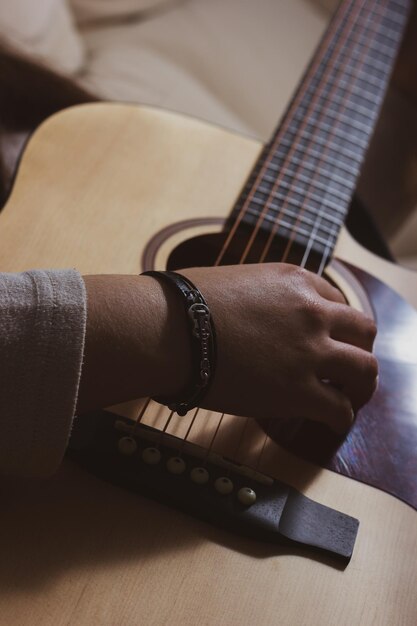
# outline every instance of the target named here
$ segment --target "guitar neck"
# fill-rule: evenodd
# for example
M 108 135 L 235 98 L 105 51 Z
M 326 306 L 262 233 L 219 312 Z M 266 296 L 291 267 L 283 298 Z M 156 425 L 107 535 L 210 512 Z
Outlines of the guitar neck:
M 310 255 L 319 259 L 317 269 L 321 272 L 331 256 L 350 204 L 360 170 L 381 106 L 405 26 L 411 2 L 407 0 L 345 0 L 340 6 L 329 26 L 280 125 L 264 149 L 241 194 L 229 220 L 229 240 L 243 225 L 250 226 L 250 240 L 242 250 L 240 262 L 245 262 L 254 249 L 257 238 L 263 237 L 263 244 L 257 247 L 260 255 L 256 260 L 260 262 L 267 260 L 272 246 L 279 239 L 284 241 L 282 260 L 286 260 L 292 245 L 301 249 L 300 264 L 305 266 Z

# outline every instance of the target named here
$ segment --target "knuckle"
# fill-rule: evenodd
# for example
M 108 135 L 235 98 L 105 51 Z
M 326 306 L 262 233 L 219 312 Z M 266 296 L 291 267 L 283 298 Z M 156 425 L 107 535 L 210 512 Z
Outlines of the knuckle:
M 351 420 L 352 418 L 352 405 L 351 401 L 347 396 L 343 395 L 341 398 L 338 413 L 340 418 L 347 422 Z
M 314 297 L 305 297 L 303 301 L 303 309 L 311 324 L 316 328 L 320 328 L 326 324 L 327 318 L 326 312 L 325 308 L 320 300 Z
M 365 359 L 364 368 L 364 373 L 369 381 L 374 381 L 378 374 L 378 362 L 375 356 L 369 353 Z
M 369 318 L 365 318 L 364 328 L 364 332 L 367 338 L 368 339 L 373 342 L 377 334 L 377 328 L 376 324 L 374 320 Z
M 304 268 L 293 266 L 293 270 L 294 278 L 302 284 L 311 286 L 312 280 L 311 272 Z
M 310 272 L 304 268 L 296 266 L 294 266 L 296 274 L 301 278 L 307 281 L 310 276 Z

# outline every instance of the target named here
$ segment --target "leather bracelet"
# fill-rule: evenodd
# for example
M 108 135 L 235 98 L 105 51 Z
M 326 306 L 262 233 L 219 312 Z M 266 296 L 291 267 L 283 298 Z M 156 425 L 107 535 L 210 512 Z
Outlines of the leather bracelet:
M 196 286 L 187 278 L 176 272 L 170 271 L 146 271 L 142 275 L 153 277 L 173 286 L 181 296 L 190 327 L 190 341 L 194 376 L 189 386 L 177 397 L 168 398 L 159 396 L 153 399 L 167 407 L 182 417 L 190 410 L 198 406 L 209 389 L 214 373 L 216 361 L 216 349 L 215 332 L 209 308 L 204 298 Z

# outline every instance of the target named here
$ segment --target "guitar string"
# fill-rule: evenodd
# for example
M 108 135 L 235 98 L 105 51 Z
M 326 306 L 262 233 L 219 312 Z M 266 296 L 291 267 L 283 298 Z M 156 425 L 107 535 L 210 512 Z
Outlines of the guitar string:
M 305 209 L 305 203 L 309 201 L 315 189 L 314 185 L 316 176 L 314 174 L 311 178 L 306 190 L 306 194 L 303 200 L 303 207 L 300 211 L 295 221 L 291 236 L 288 240 L 281 262 L 285 262 L 288 258 L 291 248 L 294 243 L 297 232 L 296 230 Z M 301 267 L 305 268 L 314 243 L 314 228 L 320 226 L 321 218 L 323 214 L 321 209 L 316 216 L 313 223 L 313 227 L 307 244 L 305 253 L 300 264 Z M 343 105 L 334 119 L 334 123 L 325 139 L 328 141 L 333 138 L 337 128 L 337 124 L 342 121 L 343 114 L 348 105 Z M 273 238 L 276 234 L 279 227 L 279 221 L 277 220 L 272 228 L 266 245 L 259 262 L 262 263 L 265 259 L 269 251 Z M 364 64 L 367 52 L 371 46 L 371 41 L 367 39 L 358 60 L 359 64 L 356 71 Z M 323 162 L 330 149 L 328 143 L 322 150 L 315 166 L 319 167 Z M 350 80 L 349 85 L 344 96 L 345 100 L 349 98 L 358 79 Z M 325 98 L 330 99 L 338 85 L 334 83 L 330 92 Z M 367 22 L 369 22 L 371 16 L 376 15 L 372 8 L 368 15 Z M 322 258 L 318 274 L 321 275 L 324 268 L 322 270 L 323 260 Z M 329 235 L 336 234 L 338 231 L 331 228 Z M 377 17 L 383 19 L 383 13 L 376 13 Z M 373 36 L 377 31 L 377 28 L 370 32 Z M 322 111 L 317 124 L 325 113 Z M 302 168 L 302 163 L 299 164 L 298 169 Z M 375 8 L 379 5 L 376 4 Z M 284 202 L 284 208 L 286 207 Z
M 362 0 L 361 3 L 353 3 L 351 12 L 343 25 L 342 32 L 335 45 L 335 49 L 329 62 L 322 75 L 321 81 L 325 85 L 321 85 L 321 89 L 325 89 L 329 81 L 327 80 L 330 74 L 337 68 L 336 75 L 343 78 L 345 68 L 348 62 L 342 62 L 338 67 L 337 61 L 342 57 L 342 51 L 347 47 L 345 44 L 348 39 L 350 49 L 357 42 L 355 37 L 352 42 L 349 39 L 357 23 L 357 19 L 366 7 L 366 1 Z M 256 236 L 274 191 L 278 186 L 283 175 L 280 173 L 270 192 L 269 197 L 265 204 L 265 208 L 261 212 L 256 225 L 240 260 L 238 264 L 243 264 L 247 257 L 249 251 L 252 247 Z M 312 115 L 316 107 L 317 98 L 322 94 L 318 86 L 317 90 L 309 103 L 304 120 L 299 129 L 297 129 L 297 135 L 301 135 L 309 116 Z M 244 418 L 244 421 L 235 451 L 235 457 L 239 454 L 240 448 L 243 442 L 243 435 L 247 428 L 249 418 Z M 282 165 L 283 170 L 286 163 L 289 163 L 296 144 L 296 137 L 293 144 Z M 212 448 L 220 430 L 216 430 L 206 455 L 210 454 Z M 331 83 L 331 93 L 339 83 L 334 76 Z M 317 125 L 315 130 L 309 141 L 308 145 L 312 143 L 315 136 L 319 130 Z M 281 210 L 275 220 L 279 226 L 281 216 Z M 297 171 L 301 168 L 298 166 L 294 173 L 295 175 L 293 183 L 297 181 Z M 260 455 L 262 455 L 267 443 L 264 441 L 262 445 Z M 273 156 L 265 160 L 266 169 Z M 319 110 L 319 121 L 324 112 Z M 259 466 L 260 458 L 256 462 L 256 468 Z M 287 196 L 291 193 L 288 191 Z M 284 203 L 286 198 L 284 195 Z M 269 438 L 266 434 L 265 438 Z
M 326 138 L 327 140 L 331 139 L 337 129 L 337 123 L 347 118 L 343 115 L 344 109 L 348 109 L 349 98 L 355 85 L 358 80 L 362 80 L 359 76 L 359 67 L 358 74 L 350 83 L 342 102 L 343 108 L 339 111 L 337 116 L 331 119 L 336 122 L 330 129 L 329 134 Z M 294 242 L 296 232 L 295 229 L 307 208 L 305 201 L 310 199 L 314 190 L 315 177 L 313 176 L 310 180 L 306 191 L 306 195 L 303 199 L 304 204 L 295 222 L 292 236 L 288 242 L 286 251 L 282 260 L 285 261 L 288 257 L 289 248 Z M 313 248 L 315 235 L 313 229 L 319 229 L 322 219 L 327 217 L 323 211 L 323 205 L 321 210 L 317 213 L 313 223 L 312 236 L 310 237 L 301 263 L 301 267 L 305 267 L 308 261 L 309 256 Z M 389 2 L 382 2 L 382 11 L 376 11 L 379 7 L 378 0 L 373 8 L 374 16 L 378 17 L 378 22 L 370 22 L 377 27 L 369 31 L 374 35 L 378 32 L 378 28 L 384 19 L 392 21 L 387 14 L 391 11 Z M 322 254 L 322 258 L 317 273 L 321 276 L 333 246 L 329 244 L 331 236 L 337 236 L 339 229 L 336 222 L 336 227 L 331 226 L 328 232 L 330 236 L 325 244 L 325 248 Z M 367 50 L 372 50 L 372 41 L 368 38 L 363 46 L 362 51 L 359 56 L 359 66 L 369 65 L 365 60 Z M 330 148 L 329 141 L 319 155 L 317 166 L 321 164 Z M 348 173 L 356 177 L 358 172 L 359 167 Z M 264 260 L 270 245 L 270 241 L 268 241 L 268 248 L 263 254 L 260 263 Z M 370 98 L 370 103 L 375 105 L 375 100 L 373 103 Z M 367 22 L 372 14 L 369 13 Z M 404 9 L 406 8 L 401 5 L 397 5 Z M 330 94 L 325 97 L 330 99 Z M 367 77 L 368 83 L 371 78 Z M 383 80 L 387 80 L 386 76 Z
M 365 45 L 359 57 L 358 67 L 355 68 L 356 71 L 354 80 L 350 82 L 348 91 L 346 95 L 347 100 L 352 90 L 359 79 L 359 68 L 365 64 L 366 53 L 371 46 L 371 41 L 368 37 L 368 45 Z M 379 24 L 381 23 L 383 18 L 386 17 L 386 12 L 382 11 L 383 12 L 376 13 L 375 9 L 378 8 L 377 2 L 374 7 L 369 12 L 366 23 L 370 22 L 370 17 L 376 14 L 379 19 L 378 22 L 373 22 L 376 27 L 374 30 L 370 29 L 372 35 L 377 33 Z M 261 460 L 264 454 L 269 437 L 266 433 L 264 436 L 259 455 L 255 464 L 255 471 L 259 468 Z M 327 258 L 332 250 L 331 246 L 327 245 L 324 251 L 318 274 L 321 274 L 325 266 Z M 343 108 L 334 119 L 335 123 L 327 139 L 329 140 L 333 135 L 338 123 L 343 116 Z M 294 238 L 294 234 L 290 240 L 286 248 L 282 262 L 287 259 Z M 307 189 L 307 194 L 303 201 L 308 200 L 314 181 L 314 175 L 312 181 Z M 305 267 L 305 265 L 311 250 L 311 244 L 307 248 L 302 267 Z M 236 457 L 243 439 L 243 432 L 239 438 L 239 443 L 235 452 Z M 332 89 L 326 98 L 330 99 L 333 91 L 338 85 L 334 82 Z M 316 218 L 315 222 L 320 223 L 322 213 L 320 211 Z M 245 430 L 247 426 L 247 421 L 244 422 L 243 431 Z M 337 235 L 338 230 L 336 226 L 333 234 Z M 322 161 L 324 156 L 322 153 L 322 158 L 319 159 L 318 166 Z M 297 226 L 297 221 L 294 225 L 293 233 L 294 233 Z M 363 30 L 366 31 L 365 23 L 363 23 Z M 262 258 L 266 258 L 266 253 L 264 253 Z M 317 125 L 319 121 L 322 116 L 318 117 Z M 277 222 L 279 222 L 279 216 L 278 214 Z M 313 224 L 313 233 L 315 225 L 317 224 Z
M 281 169 L 281 174 L 277 178 L 270 191 L 269 195 L 259 216 L 256 229 L 259 230 L 271 206 L 275 193 L 279 186 L 285 173 L 285 163 L 290 160 L 298 146 L 295 138 Z M 271 230 L 258 262 L 263 263 L 269 251 L 273 240 L 277 233 L 282 220 L 283 213 L 288 206 L 288 201 L 291 197 L 290 190 L 284 197 L 278 213 L 274 220 L 274 224 Z M 357 10 L 350 15 L 348 22 L 352 25 L 352 29 L 344 31 L 344 41 L 338 41 L 337 48 L 338 58 L 341 58 L 343 52 L 342 48 L 346 40 L 351 35 L 356 24 L 356 19 L 367 6 L 367 1 L 362 1 L 361 5 L 356 6 Z M 293 240 L 297 233 L 296 229 L 299 223 L 300 217 L 304 214 L 306 201 L 310 196 L 303 197 L 303 204 L 299 211 L 296 221 L 291 230 L 291 236 L 280 262 L 286 262 Z M 320 122 L 326 113 L 325 109 L 318 107 L 319 112 L 318 119 L 315 123 L 315 128 L 305 148 L 306 149 L 313 144 L 315 139 L 320 131 Z M 293 183 L 297 182 L 297 175 L 303 168 L 303 162 L 301 159 L 292 173 L 294 177 Z M 297 133 L 301 136 L 306 126 L 309 122 L 309 116 L 305 114 L 303 121 Z M 330 99 L 330 97 L 336 89 L 340 89 L 339 82 L 334 77 L 330 92 L 326 99 Z M 347 63 L 343 63 L 337 67 L 337 76 L 344 77 Z M 311 189 L 317 176 L 317 169 L 309 178 L 309 189 Z M 336 61 L 333 66 L 330 62 L 326 70 L 326 74 L 331 74 L 336 68 Z M 322 94 L 317 89 L 312 99 L 313 106 Z M 356 43 L 356 37 L 351 43 Z M 333 128 L 337 125 L 334 122 Z M 327 140 L 331 137 L 326 137 Z
M 184 444 L 186 440 L 197 417 L 198 409 L 198 407 L 195 412 L 192 420 L 189 426 L 184 440 L 181 447 L 183 447 Z M 214 439 L 219 431 L 224 416 L 222 415 L 215 432 L 214 437 Z M 172 414 L 171 414 L 168 419 L 167 423 L 164 429 L 164 432 L 172 417 Z M 261 455 L 265 447 L 265 441 L 261 451 Z M 243 431 L 246 427 L 246 421 L 245 424 L 243 428 Z M 241 437 L 240 437 L 239 441 L 243 438 Z M 362 57 L 365 55 L 361 55 Z M 239 445 L 238 443 L 238 447 L 239 449 Z
M 195 413 L 191 423 L 187 431 L 184 441 L 188 438 L 190 432 L 193 425 L 194 424 L 197 417 L 198 409 Z M 213 439 L 212 444 L 214 440 L 215 439 L 218 432 L 224 416 L 222 415 L 220 419 L 220 421 L 214 435 Z M 163 429 L 163 432 L 165 432 L 172 418 L 172 414 L 170 414 Z M 209 450 L 210 450 L 212 446 L 210 444 Z M 243 258 L 241 262 L 245 261 L 244 260 Z M 245 422 L 245 426 L 244 429 L 246 427 L 246 423 Z M 143 416 L 143 411 L 142 414 Z
M 236 457 L 243 441 L 243 436 L 248 424 L 248 419 L 246 417 L 239 437 L 238 438 L 238 443 L 235 449 L 234 459 Z M 206 454 L 206 458 L 210 453 L 215 441 L 220 431 L 220 427 L 224 418 L 224 414 L 222 414 L 218 426 L 215 431 Z M 336 58 L 341 57 L 341 50 L 343 46 L 343 42 L 339 40 L 337 43 L 336 52 Z M 253 234 L 251 239 L 240 261 L 242 264 L 245 260 L 247 251 L 250 249 L 254 239 Z M 352 23 L 351 32 L 356 24 L 356 15 L 352 19 L 352 14 L 348 22 L 348 24 Z M 264 441 L 261 450 L 256 466 L 258 467 L 260 459 L 266 446 L 266 441 Z M 327 72 L 324 72 L 322 80 L 326 78 L 327 74 L 332 71 L 336 65 L 335 61 L 333 69 L 330 64 Z M 364 4 L 363 2 L 357 10 L 357 13 L 360 14 Z M 313 98 L 309 108 L 314 106 L 316 98 Z M 342 68 L 338 68 L 339 72 L 344 69 L 343 65 Z M 344 32 L 347 33 L 346 29 L 344 25 Z M 346 38 L 349 36 L 346 33 Z M 288 161 L 288 154 L 286 159 Z M 279 222 L 279 215 L 277 220 Z M 268 163 L 267 159 L 265 163 Z
M 351 10 L 354 3 L 350 3 L 346 2 L 336 14 L 333 19 L 323 39 L 319 45 L 317 52 L 311 65 L 307 76 L 289 107 L 283 123 L 276 133 L 271 143 L 265 146 L 265 159 L 261 166 L 251 190 L 244 201 L 234 224 L 220 251 L 214 263 L 214 267 L 220 265 L 228 248 L 229 249 L 238 227 L 244 216 L 253 194 L 260 180 L 262 180 L 264 173 L 268 166 L 268 158 L 267 149 L 271 152 L 279 145 L 281 138 L 285 133 L 293 115 L 306 94 L 316 73 L 319 69 L 329 49 L 329 41 L 333 41 L 340 27 L 345 28 L 344 20 Z M 205 462 L 207 462 L 219 433 L 222 424 L 224 420 L 225 414 L 221 412 L 219 421 L 206 450 L 205 457 Z M 242 430 L 246 429 L 247 421 L 246 417 Z M 324 76 L 320 76 L 320 85 L 323 81 Z M 241 258 L 239 264 L 243 263 L 245 259 Z M 198 415 L 199 409 L 196 410 Z
M 359 67 L 364 64 L 364 60 L 371 45 L 371 36 L 375 35 L 382 20 L 385 15 L 383 11 L 377 14 L 378 21 L 371 21 L 370 17 L 374 17 L 374 9 L 378 7 L 377 1 L 373 7 L 369 12 L 366 21 L 366 25 L 370 22 L 376 27 L 371 30 L 358 60 Z M 259 455 L 255 465 L 255 469 L 259 468 L 269 440 L 269 436 L 265 434 Z M 324 252 L 319 268 L 318 275 L 322 274 L 327 260 L 326 255 L 331 254 L 327 250 L 331 250 L 330 245 Z M 294 240 L 294 231 L 285 250 L 282 261 L 285 262 L 287 258 Z M 304 255 L 301 267 L 305 267 L 311 251 L 311 244 L 306 247 L 307 254 Z M 349 83 L 349 88 L 344 98 L 348 99 L 358 79 L 355 79 Z M 306 196 L 302 201 L 307 202 L 311 194 L 310 191 L 312 189 L 314 181 L 314 175 L 312 181 L 307 190 Z M 335 119 L 335 126 L 336 126 L 346 107 L 342 105 L 342 107 Z M 319 166 L 329 148 L 325 148 L 321 154 L 317 164 Z M 335 82 L 331 91 L 326 98 L 330 99 L 334 90 L 337 86 Z M 327 140 L 331 139 L 334 133 L 330 132 Z M 320 214 L 318 214 L 315 221 L 316 223 L 320 218 Z M 364 21 L 364 26 L 363 30 L 366 32 L 366 26 Z M 297 220 L 294 226 L 294 230 L 297 226 Z M 263 253 L 263 259 L 267 255 Z M 336 226 L 335 235 L 338 231 Z M 268 240 L 267 245 L 270 244 Z
M 255 239 L 270 208 L 270 204 L 287 171 L 285 165 L 291 163 L 291 158 L 297 146 L 296 137 L 293 142 L 282 164 L 279 174 L 271 188 L 268 198 L 265 202 L 264 206 L 259 215 L 255 226 L 247 243 L 239 263 L 244 263 L 253 246 Z M 342 36 L 338 40 L 335 47 L 336 58 L 341 58 L 342 47 L 348 38 L 356 24 L 356 20 L 360 14 L 363 7 L 366 6 L 366 0 L 362 0 L 362 2 L 359 9 L 353 2 L 351 14 L 347 18 L 342 32 Z M 309 115 L 306 113 L 303 118 L 301 125 L 297 130 L 297 135 L 301 136 L 305 128 L 309 121 Z M 333 72 L 336 66 L 336 59 L 333 64 L 329 62 L 323 73 L 323 79 Z M 313 108 L 321 95 L 321 91 L 317 88 L 308 106 Z M 280 208 L 275 223 L 279 225 L 282 220 L 282 215 L 284 210 L 288 205 L 284 199 L 284 204 Z M 268 251 L 274 235 L 270 234 L 266 247 L 266 251 Z M 341 65 L 337 70 L 343 74 L 347 63 Z M 316 125 L 312 139 L 308 142 L 311 144 L 314 137 L 318 131 L 318 126 Z M 258 263 L 262 263 L 266 255 L 265 250 Z M 300 163 L 292 174 L 296 174 L 301 167 L 302 163 Z M 324 113 L 324 109 L 320 110 L 319 121 Z M 349 25 L 353 25 L 351 31 L 347 31 Z M 271 163 L 273 156 L 265 163 Z M 337 84 L 334 82 L 332 88 Z M 298 179 L 294 178 L 294 182 Z
M 196 420 L 199 409 L 197 408 L 192 419 L 187 431 L 186 435 L 183 441 L 182 446 L 184 445 Z M 215 439 L 220 429 L 224 416 L 222 414 L 214 434 L 213 439 L 208 450 L 208 454 L 211 449 Z M 136 426 L 140 422 L 145 412 L 149 405 L 149 399 L 139 414 L 136 422 Z M 171 412 L 168 418 L 162 431 L 162 436 L 166 431 L 173 416 L 172 412 Z M 306 80 L 306 88 L 300 93 L 303 93 L 308 90 L 311 82 L 311 76 L 310 81 Z M 275 140 L 272 145 L 275 145 L 278 141 L 279 138 L 283 133 L 282 129 L 278 134 Z M 225 250 L 225 246 L 216 262 L 216 264 L 220 262 Z M 335 19 L 335 24 L 333 28 L 335 31 L 339 26 L 339 22 Z M 245 254 L 240 262 L 243 263 L 245 259 Z M 264 166 L 268 163 L 268 156 L 265 161 Z M 323 83 L 323 79 L 327 73 L 326 71 L 321 80 Z M 246 421 L 242 431 L 246 428 Z M 249 203 L 247 197 L 245 204 Z M 313 103 L 310 103 L 309 107 L 310 109 Z M 346 13 L 348 12 L 348 6 L 347 4 Z M 349 11 L 352 7 L 350 4 Z M 339 47 L 341 42 L 338 42 Z M 279 215 L 278 218 L 276 221 L 279 221 Z M 314 74 L 309 74 L 312 75 L 314 78 Z M 258 175 L 258 179 L 261 177 Z M 349 22 L 352 20 L 350 18 Z M 243 214 L 243 211 L 240 212 Z M 294 102 L 293 107 L 294 109 Z M 288 155 L 287 158 L 288 161 Z
M 333 31 L 335 35 L 339 27 L 343 22 L 343 16 L 350 10 L 350 6 L 347 2 L 342 10 L 335 17 L 319 47 L 319 52 L 312 65 L 311 74 L 313 75 L 320 65 L 328 49 L 328 40 L 333 40 Z M 279 129 L 278 133 L 272 143 L 272 146 L 276 146 L 280 138 L 284 133 L 286 129 L 285 125 L 289 123 L 291 117 L 290 113 L 298 106 L 298 101 L 301 100 L 308 88 L 310 81 L 306 81 L 303 88 L 301 88 L 293 102 L 290 105 L 283 127 Z M 210 453 L 220 426 L 224 418 L 224 414 L 221 414 L 220 420 L 207 450 L 207 457 Z M 228 246 L 228 241 L 226 240 L 213 266 L 219 265 Z M 243 218 L 245 207 L 249 202 L 250 195 L 244 203 L 241 209 L 240 214 L 235 224 L 234 229 L 236 230 L 241 218 Z M 234 233 L 233 228 L 228 238 L 231 242 Z M 257 177 L 261 176 L 263 167 Z M 170 421 L 172 416 L 169 416 L 167 421 Z M 141 423 L 139 419 L 137 423 Z M 165 426 L 164 432 L 167 430 Z M 197 416 L 195 416 L 194 423 Z
M 219 254 L 215 261 L 214 266 L 220 265 L 227 249 L 228 249 L 245 214 L 247 208 L 252 198 L 254 191 L 265 172 L 268 154 L 277 147 L 286 131 L 293 116 L 294 111 L 298 108 L 311 85 L 311 82 L 323 61 L 328 51 L 331 42 L 335 38 L 339 28 L 343 23 L 346 14 L 350 12 L 356 0 L 350 3 L 345 2 L 337 12 L 327 30 L 323 39 L 320 43 L 316 54 L 306 77 L 287 110 L 283 123 L 279 128 L 270 142 L 265 146 L 264 150 L 266 155 L 264 162 L 260 161 L 260 169 L 256 176 L 254 183 L 247 197 L 244 201 L 240 209 L 237 217 L 226 239 L 223 244 Z M 322 82 L 322 76 L 319 81 Z
M 317 274 L 321 275 L 325 268 L 330 255 L 333 249 L 327 244 L 325 247 L 319 269 Z M 311 252 L 311 248 L 307 248 L 305 255 L 305 265 L 307 262 L 309 256 Z M 407 12 L 407 8 L 401 4 L 397 6 L 399 6 Z M 321 215 L 318 215 L 316 219 L 320 219 L 318 220 L 321 221 Z M 385 8 L 389 10 L 389 1 Z M 401 30 L 399 34 L 401 40 Z M 397 45 L 400 43 L 397 39 Z M 388 80 L 387 78 L 384 80 Z M 382 21 L 382 16 L 381 19 Z

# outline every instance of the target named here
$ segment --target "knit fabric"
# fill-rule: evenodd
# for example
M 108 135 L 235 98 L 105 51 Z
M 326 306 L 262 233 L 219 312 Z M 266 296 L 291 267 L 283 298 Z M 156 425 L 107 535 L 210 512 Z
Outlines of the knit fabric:
M 19 475 L 43 476 L 53 473 L 60 464 L 67 445 L 75 408 L 81 369 L 86 323 L 86 295 L 84 283 L 79 273 L 74 270 L 44 271 L 37 270 L 16 274 L 0 273 L 0 473 Z

